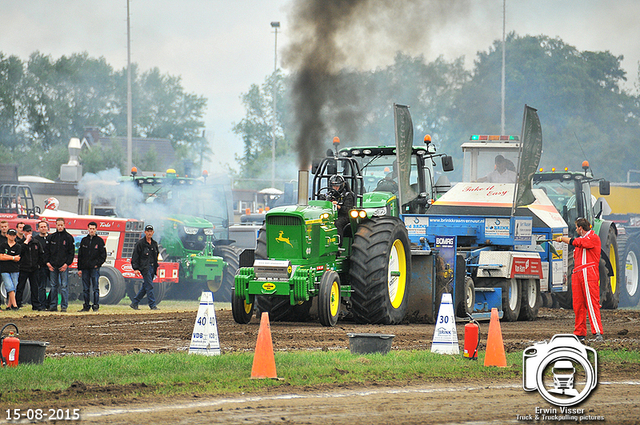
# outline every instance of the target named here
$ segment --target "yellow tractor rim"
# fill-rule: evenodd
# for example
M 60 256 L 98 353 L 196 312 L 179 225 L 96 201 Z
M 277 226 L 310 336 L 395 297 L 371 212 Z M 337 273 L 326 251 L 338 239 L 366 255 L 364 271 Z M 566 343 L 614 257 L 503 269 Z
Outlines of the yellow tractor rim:
M 393 243 L 389 257 L 388 274 L 388 287 L 391 304 L 393 308 L 399 308 L 404 300 L 406 285 L 406 257 L 404 245 L 398 238 Z
M 610 244 L 609 255 L 610 261 L 613 271 L 613 276 L 610 277 L 610 282 L 611 290 L 612 294 L 615 294 L 616 290 L 618 273 L 617 272 L 617 259 L 615 254 L 616 254 L 613 244 Z
M 338 313 L 339 308 L 340 304 L 340 291 L 338 283 L 335 279 L 332 284 L 330 296 L 330 313 L 332 317 L 335 317 Z
M 244 304 L 244 309 L 246 314 L 250 314 L 252 310 L 252 303 L 247 303 L 246 299 L 245 301 L 244 299 L 243 306 Z

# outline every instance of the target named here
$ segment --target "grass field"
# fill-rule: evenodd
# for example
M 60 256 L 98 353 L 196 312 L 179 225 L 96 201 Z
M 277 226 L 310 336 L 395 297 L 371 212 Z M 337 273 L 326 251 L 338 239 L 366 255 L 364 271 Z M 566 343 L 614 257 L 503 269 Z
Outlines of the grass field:
M 42 365 L 24 365 L 4 369 L 0 375 L 1 401 L 9 404 L 44 401 L 49 393 L 55 399 L 66 398 L 70 401 L 96 396 L 91 391 L 60 395 L 62 391 L 72 386 L 97 387 L 112 387 L 136 384 L 126 397 L 157 395 L 204 394 L 214 395 L 252 392 L 276 386 L 316 386 L 324 384 L 341 384 L 405 382 L 461 382 L 482 378 L 485 382 L 522 380 L 522 352 L 507 354 L 507 368 L 484 367 L 482 352 L 478 361 L 471 361 L 458 356 L 440 355 L 425 351 L 393 351 L 388 354 L 353 355 L 347 350 L 333 352 L 277 352 L 275 358 L 279 380 L 250 380 L 253 353 L 235 353 L 209 357 L 184 353 L 115 355 L 98 357 L 77 357 L 47 358 Z M 626 362 L 640 364 L 640 353 L 621 351 L 600 351 L 599 362 L 617 363 Z

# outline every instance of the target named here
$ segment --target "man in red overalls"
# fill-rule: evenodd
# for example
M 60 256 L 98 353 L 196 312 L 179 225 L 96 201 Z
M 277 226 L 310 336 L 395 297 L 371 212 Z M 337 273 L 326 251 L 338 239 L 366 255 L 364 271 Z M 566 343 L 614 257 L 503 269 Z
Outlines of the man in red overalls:
M 578 218 L 575 223 L 579 238 L 570 238 L 563 236 L 557 238 L 556 242 L 564 242 L 574 246 L 574 267 L 572 278 L 573 307 L 575 315 L 575 324 L 574 333 L 581 341 L 585 340 L 587 331 L 586 324 L 586 316 L 588 311 L 592 333 L 596 335 L 595 341 L 603 341 L 603 331 L 600 312 L 599 287 L 599 269 L 601 246 L 601 241 L 599 237 L 591 228 L 589 221 L 584 218 Z

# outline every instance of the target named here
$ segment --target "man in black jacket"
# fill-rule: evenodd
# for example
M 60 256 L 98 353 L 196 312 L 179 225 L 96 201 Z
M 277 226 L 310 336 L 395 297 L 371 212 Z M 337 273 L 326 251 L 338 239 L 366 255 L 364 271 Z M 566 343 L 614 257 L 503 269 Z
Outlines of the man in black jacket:
M 50 303 L 50 293 L 47 297 L 46 288 L 50 280 L 50 273 L 49 268 L 45 265 L 48 263 L 49 251 L 49 242 L 48 238 L 49 226 L 45 220 L 38 222 L 37 228 L 38 234 L 32 236 L 33 238 L 39 241 L 43 247 L 44 253 L 42 260 L 43 266 L 38 269 L 38 299 L 44 310 L 48 310 Z M 33 298 L 33 292 L 32 293 L 32 300 Z M 31 290 L 33 291 L 33 285 Z
M 51 290 L 51 301 L 49 311 L 57 311 L 58 297 L 59 292 L 61 295 L 61 312 L 66 312 L 68 305 L 68 268 L 72 263 L 74 259 L 75 249 L 75 242 L 73 236 L 65 230 L 65 222 L 63 218 L 56 219 L 56 227 L 57 231 L 49 236 L 49 254 L 47 266 L 50 270 Z
M 37 311 L 47 310 L 45 306 L 39 298 L 39 288 L 40 284 L 39 273 L 39 269 L 44 266 L 44 249 L 40 241 L 32 236 L 32 225 L 26 224 L 22 229 L 24 236 L 20 265 L 20 271 L 16 295 L 16 300 L 18 307 L 22 307 L 22 303 L 23 295 L 27 280 L 29 280 L 30 286 L 32 310 Z
M 97 229 L 97 222 L 90 222 L 88 225 L 88 235 L 81 240 L 78 252 L 78 275 L 82 278 L 84 301 L 83 308 L 79 311 L 83 312 L 90 311 L 93 307 L 93 311 L 99 310 L 99 285 L 100 267 L 106 260 L 106 251 L 104 241 L 101 237 L 96 235 Z M 90 302 L 91 298 L 90 292 L 92 292 L 94 303 L 92 308 Z
M 138 241 L 134 249 L 131 261 L 132 270 L 139 271 L 143 277 L 143 285 L 138 293 L 133 299 L 130 307 L 138 311 L 138 305 L 144 296 L 147 295 L 149 305 L 150 309 L 154 310 L 158 309 L 153 291 L 153 281 L 158 265 L 158 246 L 156 242 L 153 238 L 154 230 L 152 225 L 145 226 L 145 236 Z

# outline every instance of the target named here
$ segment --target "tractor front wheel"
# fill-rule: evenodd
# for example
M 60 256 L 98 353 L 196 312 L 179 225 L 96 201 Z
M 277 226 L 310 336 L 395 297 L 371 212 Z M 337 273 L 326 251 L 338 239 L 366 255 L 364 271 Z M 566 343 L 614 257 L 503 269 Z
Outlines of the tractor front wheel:
M 621 305 L 635 307 L 640 300 L 640 288 L 639 281 L 640 275 L 639 271 L 640 261 L 640 249 L 635 242 L 630 242 L 625 248 L 623 259 L 624 279 L 621 284 L 622 285 L 621 300 Z
M 353 314 L 356 321 L 363 323 L 384 324 L 397 324 L 402 321 L 407 311 L 411 272 L 410 245 L 406 228 L 400 219 L 393 217 L 378 217 L 360 224 L 353 239 L 349 273 L 353 292 L 351 297 Z
M 542 305 L 542 297 L 540 291 L 539 279 L 522 279 L 520 283 L 522 295 L 520 312 L 519 316 L 519 320 L 531 321 L 536 320 L 540 306 Z
M 320 283 L 318 305 L 318 312 L 320 321 L 322 325 L 332 327 L 336 325 L 340 311 L 341 298 L 340 297 L 340 279 L 338 274 L 334 271 L 329 271 L 324 273 Z
M 235 289 L 232 289 L 231 294 L 231 300 L 232 314 L 234 319 L 236 323 L 242 324 L 246 324 L 250 322 L 253 315 L 254 308 L 253 303 L 247 303 L 246 299 L 235 297 Z
M 502 297 L 503 320 L 507 322 L 517 321 L 520 313 L 521 303 L 520 284 L 517 279 L 513 278 L 509 279 L 501 279 Z

